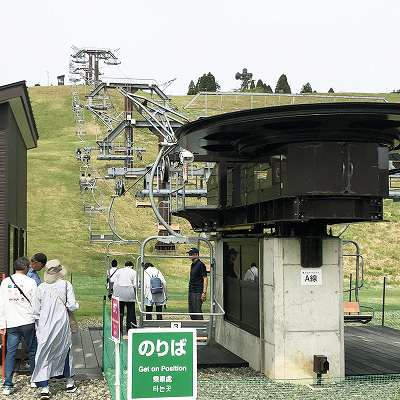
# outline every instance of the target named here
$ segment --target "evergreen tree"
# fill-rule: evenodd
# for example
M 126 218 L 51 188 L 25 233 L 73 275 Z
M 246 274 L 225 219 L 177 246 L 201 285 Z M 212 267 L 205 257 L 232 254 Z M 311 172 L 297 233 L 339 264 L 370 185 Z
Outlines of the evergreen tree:
M 332 87 L 328 90 L 328 93 L 334 93 L 334 91 Z
M 198 92 L 196 92 L 196 87 L 193 80 L 191 80 L 189 85 L 187 94 L 190 95 L 194 95 Z
M 220 86 L 218 83 L 215 79 L 214 75 L 210 72 L 208 74 L 204 74 L 200 77 L 199 78 L 196 85 L 196 93 L 201 92 L 199 91 L 216 92 L 219 88 L 220 90 Z
M 313 91 L 310 83 L 308 81 L 306 84 L 302 86 L 300 93 L 312 93 Z
M 264 84 L 262 80 L 260 79 L 259 78 L 256 84 L 256 88 L 260 88 L 260 89 L 264 88 Z
M 288 83 L 287 78 L 285 74 L 282 74 L 279 78 L 276 86 L 275 93 L 289 94 L 291 93 L 291 89 Z
M 270 85 L 268 85 L 264 84 L 264 92 L 267 93 L 273 93 L 273 91 Z
M 215 92 L 220 89 L 220 86 L 216 80 L 214 76 L 210 71 L 207 75 L 208 85 L 208 91 L 213 92 Z
M 251 80 L 250 89 L 250 90 L 255 89 L 255 87 L 254 80 Z

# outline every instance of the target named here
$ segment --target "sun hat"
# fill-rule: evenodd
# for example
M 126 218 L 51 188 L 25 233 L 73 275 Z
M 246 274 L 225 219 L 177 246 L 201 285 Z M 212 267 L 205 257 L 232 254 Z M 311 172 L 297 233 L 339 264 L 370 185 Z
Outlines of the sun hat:
M 50 284 L 55 282 L 58 280 L 62 279 L 67 273 L 67 271 L 65 267 L 61 265 L 60 261 L 55 259 L 56 260 L 49 260 L 46 264 L 45 269 L 46 267 L 46 270 L 44 274 L 44 278 L 45 282 Z

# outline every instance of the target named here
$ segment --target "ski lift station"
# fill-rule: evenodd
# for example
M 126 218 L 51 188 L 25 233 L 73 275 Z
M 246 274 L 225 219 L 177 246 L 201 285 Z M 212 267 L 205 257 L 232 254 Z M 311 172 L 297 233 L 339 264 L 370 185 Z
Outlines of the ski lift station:
M 177 248 L 190 245 L 200 248 L 200 256 L 208 267 L 210 279 L 209 291 L 210 307 L 203 313 L 205 320 L 190 320 L 187 312 L 161 311 L 168 319 L 151 319 L 145 308 L 144 290 L 139 288 L 136 299 L 140 328 L 163 328 L 179 321 L 181 327 L 197 328 L 198 344 L 214 352 L 213 341 L 270 378 L 282 380 L 345 376 L 345 322 L 370 322 L 374 310 L 361 311 L 357 292 L 363 284 L 363 260 L 357 243 L 333 234 L 331 225 L 383 221 L 383 198 L 400 198 L 389 186 L 393 172 L 399 172 L 400 104 L 368 101 L 364 98 L 349 98 L 352 102 L 297 104 L 287 105 L 250 109 L 198 119 L 192 122 L 170 105 L 168 96 L 153 82 L 112 79 L 106 82 L 99 80 L 98 60 L 107 60 L 116 65 L 117 59 L 109 49 L 76 49 L 70 64 L 73 86 L 72 102 L 80 148 L 76 149 L 76 159 L 84 164 L 79 172 L 84 211 L 88 216 L 91 243 L 107 242 L 106 264 L 110 270 L 110 258 L 131 256 L 136 262 L 137 288 L 144 277 L 144 263 L 154 258 L 188 258 Z M 151 206 L 156 217 L 157 234 L 142 241 L 124 238 L 117 233 L 113 209 L 114 200 L 123 196 L 140 182 L 142 186 L 134 191 L 137 210 Z M 159 153 L 153 164 L 138 167 L 133 164 L 147 150 L 134 144 L 135 128 L 147 128 L 158 139 Z M 96 159 L 113 162 L 104 179 L 113 180 L 115 192 L 108 207 L 104 205 L 98 180 L 102 178 L 89 163 L 92 151 L 100 151 Z M 91 111 L 107 129 L 107 135 L 91 147 L 86 141 L 83 110 Z M 343 302 L 343 257 L 355 256 L 356 266 L 355 287 L 349 287 L 350 295 L 354 292 L 355 301 Z M 109 94 L 112 89 L 124 97 L 124 111 L 116 113 Z M 90 90 L 86 105 L 80 102 L 76 83 L 82 78 Z M 185 237 L 173 216 L 187 219 L 196 235 Z M 247 70 L 238 79 L 250 79 Z M 100 224 L 108 219 L 107 230 Z M 223 93 L 219 93 L 221 110 Z M 355 248 L 349 255 L 347 247 Z M 369 98 L 379 102 L 383 98 Z M 152 241 L 154 251 L 148 249 Z
M 204 118 L 184 125 L 176 132 L 180 146 L 216 165 L 207 183 L 207 206 L 184 206 L 175 213 L 188 220 L 195 231 L 215 239 L 216 300 L 224 307 L 225 317 L 216 319 L 216 341 L 248 362 L 254 368 L 275 379 L 313 378 L 316 374 L 327 373 L 327 377 L 345 376 L 343 298 L 342 240 L 332 235 L 327 226 L 334 224 L 383 220 L 383 199 L 389 196 L 388 179 L 389 151 L 399 145 L 400 106 L 395 104 L 361 103 L 329 103 L 323 104 L 284 106 L 250 110 Z

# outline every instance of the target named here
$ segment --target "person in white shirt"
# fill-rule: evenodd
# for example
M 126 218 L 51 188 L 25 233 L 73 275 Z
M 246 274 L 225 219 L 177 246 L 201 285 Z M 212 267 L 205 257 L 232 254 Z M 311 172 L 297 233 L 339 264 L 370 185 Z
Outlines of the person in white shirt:
M 153 305 L 157 306 L 156 307 L 156 312 L 162 313 L 162 306 L 166 306 L 167 294 L 167 285 L 164 276 L 152 263 L 148 262 L 144 264 L 144 286 L 146 306 L 146 312 L 153 312 Z M 146 314 L 146 319 L 151 321 L 152 315 L 150 314 Z M 162 315 L 157 313 L 157 320 L 162 320 Z
M 258 283 L 258 268 L 257 268 L 255 263 L 252 263 L 250 269 L 246 272 L 244 277 L 244 281 L 255 282 L 253 283 Z
M 126 305 L 127 311 L 127 316 L 126 323 L 127 331 L 132 328 L 136 326 L 135 302 L 136 294 L 136 271 L 132 269 L 134 265 L 132 261 L 127 261 L 124 268 L 119 269 L 115 274 L 115 277 L 113 291 L 113 295 L 119 297 L 120 311 L 120 326 L 121 332 L 123 325 L 124 309 Z
M 3 389 L 3 395 L 10 395 L 14 390 L 12 380 L 14 372 L 16 354 L 19 344 L 23 338 L 29 350 L 30 371 L 32 375 L 35 365 L 35 357 L 37 346 L 34 319 L 32 309 L 32 304 L 37 287 L 36 283 L 33 279 L 26 276 L 29 269 L 30 261 L 25 257 L 20 257 L 15 260 L 14 264 L 15 274 L 8 277 L 3 280 L 0 287 L 0 334 L 7 334 L 7 353 L 5 363 L 5 377 Z
M 117 268 L 118 263 L 117 260 L 113 259 L 111 263 L 111 267 L 108 271 L 107 269 L 107 284 L 108 296 L 109 300 L 111 299 L 113 292 L 113 288 L 115 279 L 115 275 L 117 271 L 118 266 Z

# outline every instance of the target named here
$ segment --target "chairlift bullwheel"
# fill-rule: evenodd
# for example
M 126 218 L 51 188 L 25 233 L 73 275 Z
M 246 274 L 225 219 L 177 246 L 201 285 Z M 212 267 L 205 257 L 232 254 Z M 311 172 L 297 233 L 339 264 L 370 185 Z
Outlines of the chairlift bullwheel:
M 169 182 L 170 170 L 170 160 L 168 156 L 165 156 L 161 161 L 161 180 L 163 183 L 167 183 Z

